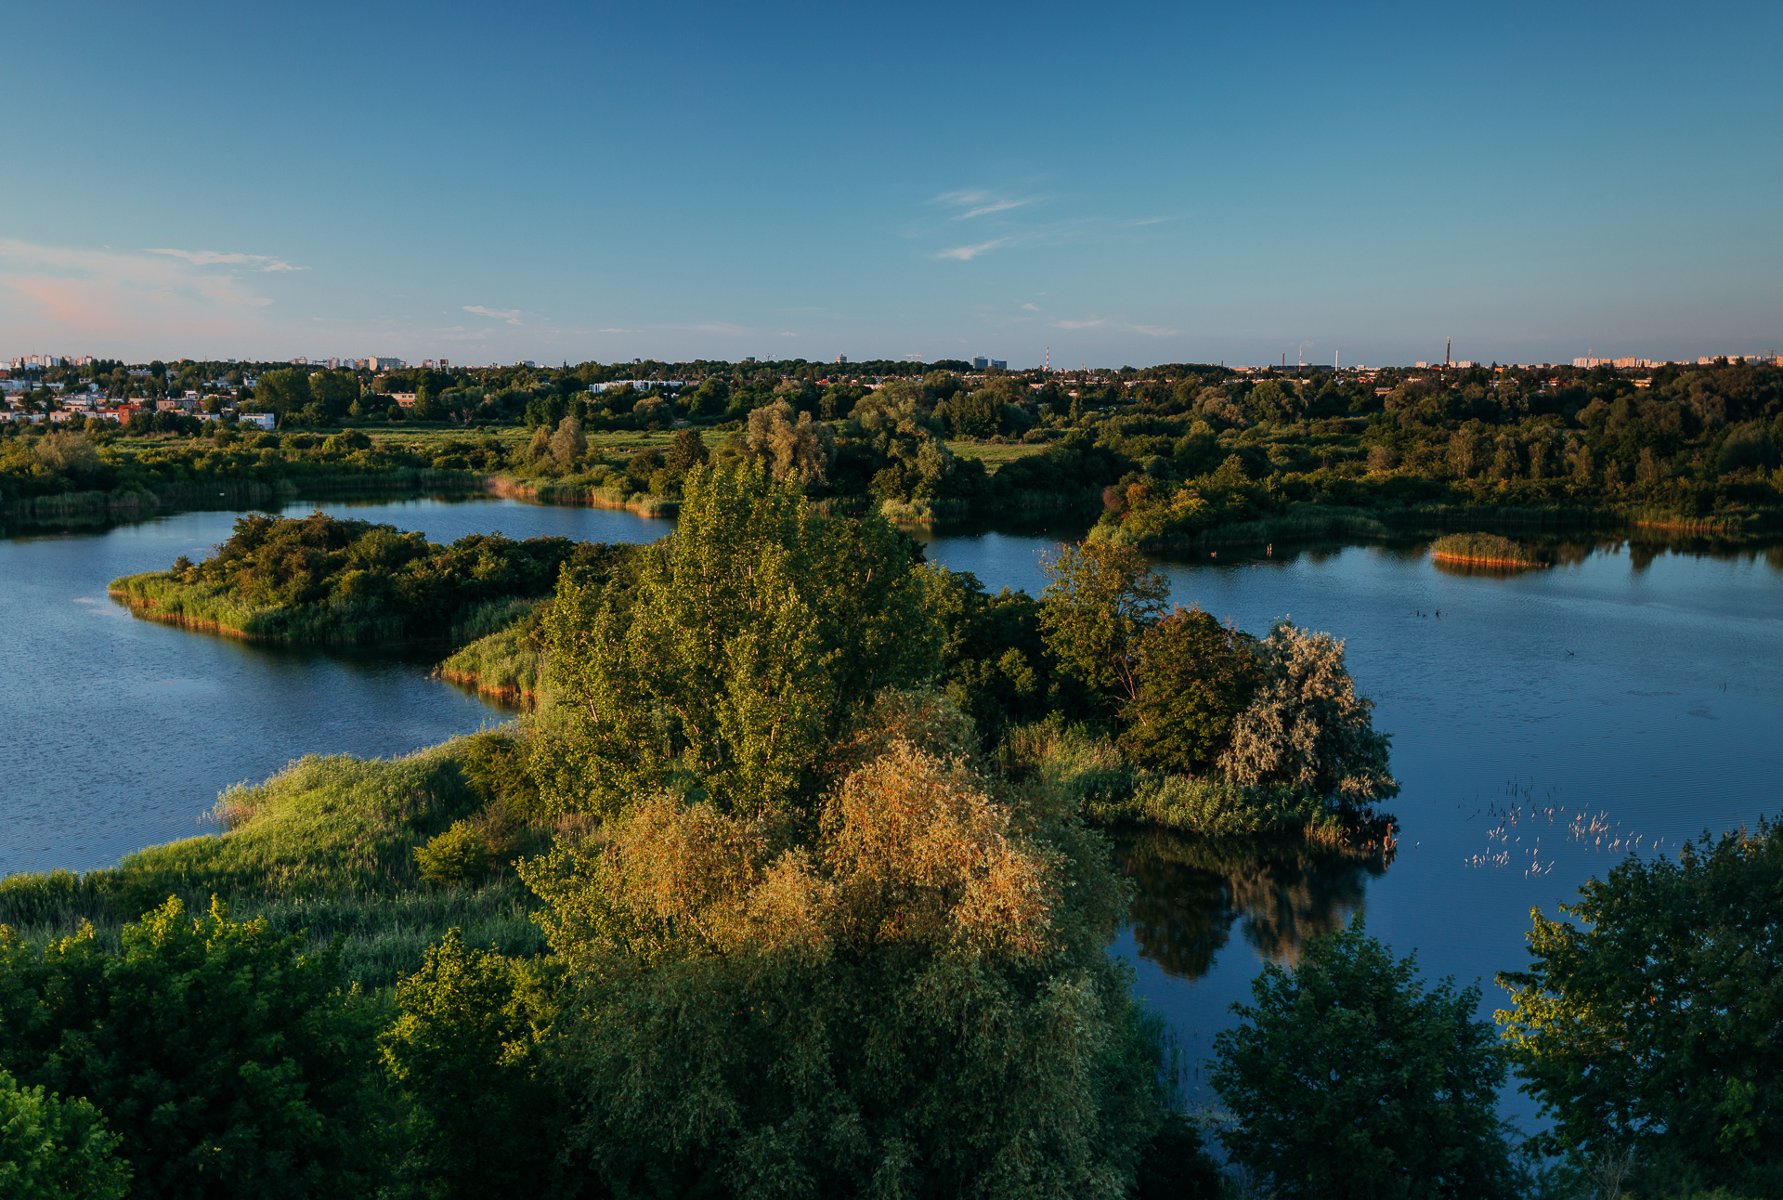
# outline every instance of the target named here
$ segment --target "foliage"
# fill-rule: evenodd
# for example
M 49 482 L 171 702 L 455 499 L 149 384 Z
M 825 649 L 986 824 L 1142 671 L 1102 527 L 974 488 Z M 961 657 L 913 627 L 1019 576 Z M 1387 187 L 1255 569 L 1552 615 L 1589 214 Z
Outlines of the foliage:
M 561 737 L 541 739 L 535 764 L 560 810 L 618 812 L 633 798 L 676 778 L 731 811 L 754 811 L 809 791 L 819 778 L 823 755 L 877 690 L 924 681 L 936 671 L 937 633 L 921 607 L 925 590 L 912 547 L 880 520 L 817 516 L 795 485 L 775 482 L 755 467 L 698 467 L 689 478 L 677 531 L 639 554 L 634 594 L 618 599 L 567 578 L 545 626 Z
M 546 443 L 547 452 L 552 462 L 558 470 L 566 472 L 572 470 L 587 453 L 588 445 L 581 423 L 574 416 L 564 416 Z
M 1233 720 L 1229 744 L 1218 765 L 1229 780 L 1246 787 L 1272 786 L 1305 789 L 1322 798 L 1334 798 L 1343 806 L 1356 807 L 1397 794 L 1398 784 L 1388 772 L 1389 736 L 1372 728 L 1372 701 L 1358 696 L 1343 660 L 1343 643 L 1327 634 L 1303 630 L 1285 621 L 1277 624 L 1255 649 L 1260 681 L 1251 703 Z
M 0 425 L 0 512 L 10 517 L 65 519 L 70 516 L 138 515 L 164 505 L 191 506 L 215 505 L 220 492 L 242 506 L 295 496 L 348 495 L 370 491 L 462 489 L 480 482 L 471 472 L 492 461 L 486 443 L 464 440 L 460 450 L 449 453 L 419 453 L 385 443 L 356 443 L 351 439 L 294 439 L 217 424 L 196 435 L 173 433 L 138 439 L 90 421 L 86 429 L 64 428 L 40 434 L 15 435 Z
M 111 589 L 141 615 L 272 641 L 386 644 L 421 640 L 472 639 L 491 623 L 515 618 L 515 601 L 548 594 L 565 565 L 587 573 L 619 556 L 619 549 L 545 538 L 517 542 L 495 535 L 470 535 L 445 548 L 427 542 L 421 534 L 317 513 L 297 520 L 250 514 L 237 520 L 231 537 L 201 564 L 178 564 L 173 571 L 128 576 L 114 582 Z
M 133 1197 L 252 1195 L 271 1197 L 361 1193 L 373 1187 L 382 1174 L 370 1009 L 341 990 L 335 958 L 305 954 L 299 939 L 275 935 L 263 921 L 233 922 L 219 902 L 195 919 L 175 897 L 123 929 L 118 951 L 102 949 L 91 929 L 48 943 L 25 942 L 0 929 L 0 1019 L 4 1024 L 4 1066 L 20 1079 L 94 1102 L 120 1138 L 120 1152 L 133 1171 Z
M 473 884 L 480 882 L 493 865 L 491 848 L 475 827 L 462 818 L 414 850 L 419 877 L 425 882 L 436 885 Z
M 1506 1070 L 1490 1023 L 1475 1019 L 1478 989 L 1455 991 L 1451 980 L 1426 989 L 1417 979 L 1414 959 L 1399 960 L 1358 926 L 1310 940 L 1300 965 L 1292 972 L 1267 964 L 1252 985 L 1253 1005 L 1233 1005 L 1241 1023 L 1216 1035 L 1212 1083 L 1238 1122 L 1222 1139 L 1233 1158 L 1272 1182 L 1277 1196 L 1329 1198 L 1510 1196 L 1516 1194 L 1508 1144 L 1494 1107 Z
M 1087 700 L 1076 683 L 1059 672 L 1040 630 L 1040 606 L 1032 596 L 1004 589 L 992 596 L 972 574 L 935 569 L 926 576 L 929 589 L 924 606 L 941 630 L 941 681 L 948 695 L 987 736 L 995 736 L 1008 724 L 1039 720 L 1055 709 L 1075 711 L 1087 708 Z
M 1135 775 L 1130 789 L 1123 794 L 1097 798 L 1085 806 L 1087 814 L 1101 821 L 1136 823 L 1163 829 L 1214 837 L 1247 837 L 1295 831 L 1316 840 L 1335 822 L 1322 804 L 1307 792 L 1279 787 L 1247 787 L 1219 777 L 1196 777 L 1146 772 Z
M 1095 693 L 1114 701 L 1131 702 L 1138 693 L 1139 646 L 1143 632 L 1161 615 L 1168 593 L 1168 581 L 1131 547 L 1103 540 L 1074 545 L 1062 545 L 1057 554 L 1042 562 L 1049 579 L 1042 596 L 1040 619 L 1047 645 L 1065 671 Z
M 1259 667 L 1251 636 L 1217 621 L 1199 609 L 1177 609 L 1144 631 L 1137 646 L 1136 693 L 1121 712 L 1126 725 L 1120 743 L 1138 765 L 1188 775 L 1200 774 L 1212 767 L 1227 748 L 1234 719 L 1248 706 L 1259 683 Z
M 106 1130 L 102 1116 L 84 1099 L 65 1100 L 38 1087 L 21 1087 L 11 1074 L 0 1068 L 0 1197 L 21 1200 L 123 1200 L 129 1193 L 129 1169 L 115 1156 L 119 1138 Z
M 568 842 L 526 870 L 550 907 L 541 918 L 577 989 L 566 1063 L 587 1114 L 573 1140 L 576 1155 L 617 1191 L 644 1195 L 833 1194 L 1041 1196 L 1122 1195 L 1157 1119 L 1156 1035 L 1128 998 L 1124 973 L 1101 952 L 1119 911 L 1106 857 L 1054 800 L 1017 803 L 971 765 L 900 742 L 849 773 L 826 799 L 814 839 L 776 814 L 725 814 L 713 806 L 658 795 L 610 824 L 604 844 Z
M 557 1094 L 543 1073 L 544 1047 L 554 1011 L 545 982 L 535 964 L 466 946 L 460 930 L 452 929 L 428 953 L 420 970 L 397 984 L 398 1017 L 381 1037 L 383 1063 L 411 1107 L 413 1149 L 404 1173 L 422 1196 L 442 1198 L 551 1194 L 548 1168 L 562 1134 L 563 1115 Z
M 1529 970 L 1499 977 L 1511 993 L 1511 1008 L 1498 1014 L 1526 1088 L 1554 1119 L 1557 1143 L 1582 1162 L 1612 1162 L 1632 1152 L 1634 1183 L 1644 1195 L 1720 1187 L 1751 1195 L 1778 1194 L 1783 1178 L 1775 1148 L 1783 1134 L 1783 1044 L 1777 979 L 1783 978 L 1783 941 L 1778 935 L 1783 902 L 1783 830 L 1763 822 L 1754 833 L 1742 830 L 1682 847 L 1676 860 L 1627 860 L 1602 879 L 1588 881 L 1560 922 L 1532 912 Z
M 807 490 L 821 486 L 826 480 L 835 456 L 835 433 L 829 425 L 813 421 L 810 412 L 795 413 L 783 398 L 772 405 L 750 411 L 747 421 L 744 444 L 749 456 L 763 465 L 768 474 L 777 481 L 792 482 Z

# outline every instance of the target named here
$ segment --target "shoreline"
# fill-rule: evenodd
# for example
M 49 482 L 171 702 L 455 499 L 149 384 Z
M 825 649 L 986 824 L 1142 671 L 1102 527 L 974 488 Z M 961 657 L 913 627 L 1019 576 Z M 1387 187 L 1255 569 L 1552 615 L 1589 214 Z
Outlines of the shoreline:
M 1495 570 L 1515 570 L 1548 569 L 1552 564 L 1543 562 L 1501 557 L 1480 556 L 1449 552 L 1432 551 L 1429 556 L 1432 562 L 1454 565 L 1485 568 Z

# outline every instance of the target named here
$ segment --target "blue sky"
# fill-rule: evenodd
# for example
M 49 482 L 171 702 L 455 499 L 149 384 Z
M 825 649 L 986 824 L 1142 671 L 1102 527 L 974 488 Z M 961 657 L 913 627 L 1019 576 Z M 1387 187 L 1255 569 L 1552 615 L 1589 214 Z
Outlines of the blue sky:
M 0 351 L 172 356 L 394 355 L 466 362 L 705 357 L 999 357 L 1018 365 L 1178 361 L 1410 361 L 1443 353 L 1489 361 L 1783 351 L 1783 4 L 1553 4 L 1436 5 L 668 4 L 647 6 L 435 4 L 66 4 L 16 5 L 0 87 Z

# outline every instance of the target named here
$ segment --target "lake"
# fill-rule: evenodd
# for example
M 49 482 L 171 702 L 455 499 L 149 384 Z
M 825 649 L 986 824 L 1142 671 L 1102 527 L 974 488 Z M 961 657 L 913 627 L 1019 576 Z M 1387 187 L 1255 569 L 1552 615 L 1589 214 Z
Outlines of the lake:
M 1386 870 L 1289 851 L 1234 857 L 1176 837 L 1123 838 L 1122 855 L 1138 886 L 1134 915 L 1116 950 L 1135 964 L 1138 991 L 1170 1020 L 1188 1063 L 1197 1064 L 1263 960 L 1292 962 L 1306 934 L 1363 914 L 1370 932 L 1419 959 L 1426 972 L 1484 984 L 1483 1013 L 1503 1001 L 1491 975 L 1523 965 L 1530 907 L 1552 910 L 1629 853 L 1669 852 L 1704 830 L 1721 831 L 1776 813 L 1783 762 L 1783 554 L 1651 554 L 1607 543 L 1546 570 L 1505 577 L 1444 574 L 1415 547 L 1358 546 L 1166 567 L 1175 599 L 1262 634 L 1280 617 L 1346 638 L 1349 667 L 1392 739 L 1400 849 Z M 0 785 L 0 872 L 104 866 L 135 847 L 198 833 L 218 791 L 308 753 L 399 754 L 504 719 L 504 714 L 430 678 L 426 663 L 280 652 L 134 620 L 105 597 L 110 578 L 204 555 L 229 534 L 233 513 L 189 513 L 103 532 L 0 540 L 0 722 L 7 731 Z M 451 540 L 471 532 L 651 541 L 668 526 L 621 512 L 488 501 L 423 501 L 322 507 Z M 1039 590 L 1045 538 L 990 534 L 925 537 L 931 558 L 997 587 Z M 1210 1098 L 1192 1067 L 1188 1098 Z

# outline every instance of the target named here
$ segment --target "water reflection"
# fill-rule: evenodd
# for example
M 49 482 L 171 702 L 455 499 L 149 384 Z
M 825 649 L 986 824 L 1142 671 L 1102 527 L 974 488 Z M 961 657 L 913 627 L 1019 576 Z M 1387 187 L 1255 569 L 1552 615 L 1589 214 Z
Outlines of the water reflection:
M 1758 562 L 1783 573 L 1783 544 L 1744 542 L 1678 531 L 1637 528 L 1626 533 L 1529 531 L 1512 531 L 1511 536 L 1555 567 L 1577 567 L 1595 555 L 1606 557 L 1626 554 L 1630 569 L 1638 574 L 1665 556 L 1737 562 Z M 1210 566 L 1295 565 L 1318 567 L 1333 563 L 1359 543 L 1353 539 L 1320 539 L 1274 542 L 1260 539 L 1255 542 L 1176 552 L 1157 556 L 1161 562 Z M 1413 565 L 1427 558 L 1432 537 L 1424 535 L 1397 535 L 1386 539 L 1365 541 L 1369 554 L 1383 561 Z M 1504 575 L 1503 570 L 1436 563 L 1437 569 L 1453 574 Z
M 1117 857 L 1136 888 L 1131 907 L 1131 926 L 1140 955 L 1175 975 L 1195 980 L 1208 972 L 1217 953 L 1228 944 L 1234 923 L 1249 946 L 1276 963 L 1293 966 L 1309 936 L 1342 928 L 1363 903 L 1367 882 L 1385 872 L 1388 860 L 1379 853 L 1364 856 L 1320 850 L 1298 840 L 1208 839 L 1162 831 L 1128 833 L 1117 839 Z

